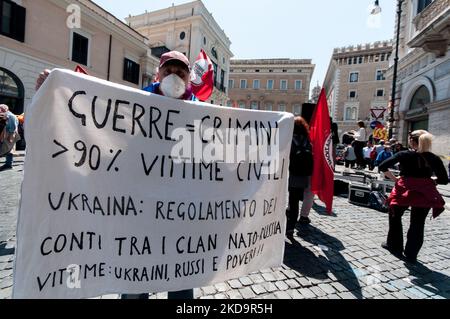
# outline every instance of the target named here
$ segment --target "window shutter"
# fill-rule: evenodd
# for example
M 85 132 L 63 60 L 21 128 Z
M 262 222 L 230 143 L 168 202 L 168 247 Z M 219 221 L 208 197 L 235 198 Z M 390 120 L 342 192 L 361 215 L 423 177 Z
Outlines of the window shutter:
M 12 20 L 11 18 L 12 26 L 12 33 L 13 38 L 21 42 L 25 42 L 25 36 L 26 14 L 26 10 L 24 7 L 14 4 L 12 7 Z

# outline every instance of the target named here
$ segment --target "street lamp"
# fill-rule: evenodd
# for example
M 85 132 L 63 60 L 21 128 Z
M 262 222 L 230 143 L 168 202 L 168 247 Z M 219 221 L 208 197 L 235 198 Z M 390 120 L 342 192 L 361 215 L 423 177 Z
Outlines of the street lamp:
M 374 6 L 371 12 L 371 15 L 376 15 L 381 13 L 382 11 L 381 7 L 379 5 L 379 0 L 376 0 L 374 4 Z
M 398 70 L 399 52 L 400 30 L 401 23 L 402 5 L 405 0 L 398 0 L 397 17 L 396 42 L 393 76 L 392 89 L 390 106 L 389 125 L 389 139 L 393 138 L 393 127 L 395 120 L 395 112 L 396 96 L 397 86 L 396 88 Z M 375 6 L 371 13 L 372 15 L 381 13 L 381 8 L 379 5 L 379 0 L 376 0 L 374 6 Z

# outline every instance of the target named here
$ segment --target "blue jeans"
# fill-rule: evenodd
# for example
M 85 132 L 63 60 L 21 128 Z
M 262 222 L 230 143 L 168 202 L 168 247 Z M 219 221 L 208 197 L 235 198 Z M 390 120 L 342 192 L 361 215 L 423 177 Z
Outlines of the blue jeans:
M 189 289 L 187 290 L 178 291 L 172 292 L 168 292 L 168 300 L 185 300 L 194 299 L 194 296 L 193 289 Z M 146 294 L 123 294 L 121 295 L 121 299 L 147 299 L 149 298 L 149 294 L 145 293 Z

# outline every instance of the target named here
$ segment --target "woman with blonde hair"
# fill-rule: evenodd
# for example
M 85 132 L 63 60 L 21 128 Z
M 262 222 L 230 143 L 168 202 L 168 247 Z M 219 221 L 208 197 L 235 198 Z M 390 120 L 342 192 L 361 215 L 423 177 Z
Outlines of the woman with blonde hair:
M 385 173 L 388 178 L 396 182 L 395 186 L 387 201 L 390 207 L 389 214 L 389 230 L 386 243 L 381 246 L 395 255 L 400 256 L 404 255 L 409 262 L 416 262 L 418 254 L 423 244 L 425 220 L 430 210 L 433 209 L 433 218 L 437 218 L 444 210 L 445 202 L 436 188 L 436 184 L 448 185 L 447 173 L 441 159 L 431 152 L 433 135 L 423 130 L 418 130 L 409 134 L 409 142 L 410 150 L 400 152 L 384 162 L 379 167 L 380 171 Z M 402 215 L 411 206 L 411 218 L 405 250 L 403 246 Z M 396 177 L 387 169 L 398 163 L 400 167 L 400 177 Z M 436 180 L 431 179 L 436 175 Z

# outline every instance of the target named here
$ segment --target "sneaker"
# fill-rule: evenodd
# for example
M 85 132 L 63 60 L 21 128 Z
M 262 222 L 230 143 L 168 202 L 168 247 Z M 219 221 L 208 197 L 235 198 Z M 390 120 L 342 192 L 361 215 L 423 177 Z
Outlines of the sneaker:
M 311 219 L 310 221 L 309 217 L 302 217 L 301 215 L 299 222 L 302 225 L 307 225 L 311 223 Z
M 0 167 L 0 172 L 2 171 L 9 170 L 13 168 L 11 165 L 6 165 L 6 164 Z

